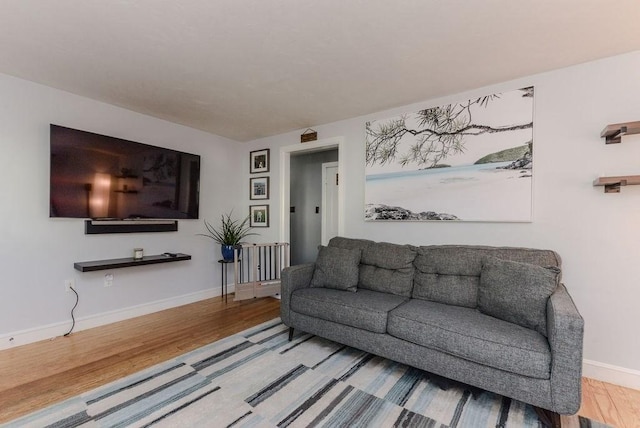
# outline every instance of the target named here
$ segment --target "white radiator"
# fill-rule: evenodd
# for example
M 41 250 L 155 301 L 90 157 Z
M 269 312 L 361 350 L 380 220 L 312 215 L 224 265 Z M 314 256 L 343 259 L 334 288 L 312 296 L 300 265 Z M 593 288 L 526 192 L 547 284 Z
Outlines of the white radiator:
M 262 244 L 242 244 L 242 250 L 234 251 L 234 284 L 235 294 L 234 301 L 275 295 L 280 293 L 281 277 L 282 269 L 289 266 L 289 243 L 264 243 Z

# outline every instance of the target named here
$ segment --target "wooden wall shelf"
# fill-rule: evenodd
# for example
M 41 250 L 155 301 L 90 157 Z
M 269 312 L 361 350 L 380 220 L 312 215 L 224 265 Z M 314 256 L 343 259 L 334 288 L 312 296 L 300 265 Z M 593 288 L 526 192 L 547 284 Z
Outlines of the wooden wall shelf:
M 188 260 L 192 259 L 191 255 L 179 253 L 176 253 L 176 256 L 158 255 L 144 256 L 141 260 L 136 260 L 131 257 L 127 258 L 112 259 L 80 262 L 74 263 L 74 268 L 79 271 L 84 272 L 131 267 L 154 264 L 174 262 Z
M 614 124 L 607 125 L 601 132 L 601 137 L 605 139 L 606 144 L 612 144 L 621 143 L 623 134 L 624 135 L 640 134 L 640 121 L 633 122 L 629 122 Z
M 600 136 L 605 139 L 605 144 L 616 144 L 621 142 L 624 135 L 640 134 L 640 121 L 636 121 L 608 125 L 602 130 Z M 600 177 L 594 180 L 593 186 L 604 186 L 604 193 L 619 193 L 621 186 L 634 185 L 640 185 L 640 175 L 627 175 L 625 176 L 616 176 Z
M 600 177 L 594 180 L 593 185 L 596 186 L 604 186 L 604 193 L 620 193 L 620 186 L 633 185 L 640 185 L 640 175 L 628 175 L 626 176 L 618 176 Z

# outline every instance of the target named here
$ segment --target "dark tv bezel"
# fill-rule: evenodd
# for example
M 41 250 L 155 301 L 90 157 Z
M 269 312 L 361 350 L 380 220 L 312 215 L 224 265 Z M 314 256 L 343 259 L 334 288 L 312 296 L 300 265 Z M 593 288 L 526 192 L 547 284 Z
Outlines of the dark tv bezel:
M 197 158 L 198 164 L 198 177 L 196 185 L 196 206 L 195 211 L 196 215 L 192 217 L 164 217 L 152 216 L 117 218 L 107 217 L 73 216 L 58 215 L 54 215 L 50 204 L 49 214 L 49 218 L 56 219 L 84 219 L 90 222 L 97 222 L 103 220 L 107 220 L 118 223 L 134 225 L 137 220 L 141 222 L 148 221 L 168 222 L 174 220 L 175 226 L 168 229 L 165 228 L 161 231 L 172 231 L 177 230 L 177 220 L 198 220 L 200 217 L 200 188 L 202 157 L 197 154 L 174 149 L 140 142 L 116 137 L 61 125 L 50 123 L 49 148 L 50 161 L 49 164 L 49 197 L 51 201 L 52 193 L 53 171 L 51 163 L 51 159 L 53 143 L 53 133 L 55 128 L 71 131 L 75 133 L 87 134 L 101 138 L 112 140 L 129 145 L 134 145 L 137 147 L 144 147 L 155 150 L 160 150 L 181 155 L 186 155 Z M 106 233 L 104 232 L 92 232 L 95 233 Z

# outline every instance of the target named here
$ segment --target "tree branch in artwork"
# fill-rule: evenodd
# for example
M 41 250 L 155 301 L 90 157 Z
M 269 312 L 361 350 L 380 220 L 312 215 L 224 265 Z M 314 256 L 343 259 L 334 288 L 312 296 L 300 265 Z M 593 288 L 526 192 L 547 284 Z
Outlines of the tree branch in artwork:
M 408 116 L 404 115 L 394 119 L 378 124 L 374 128 L 369 121 L 366 125 L 367 142 L 366 147 L 366 165 L 383 165 L 397 161 L 403 166 L 410 164 L 416 164 L 420 166 L 434 167 L 448 156 L 463 153 L 465 149 L 464 142 L 464 136 L 475 136 L 490 133 L 498 133 L 532 128 L 534 122 L 512 125 L 495 127 L 473 122 L 472 107 L 476 106 L 486 108 L 491 101 L 500 98 L 499 93 L 467 101 L 463 103 L 453 104 L 421 110 L 417 114 L 418 127 L 414 128 L 407 126 Z M 415 141 L 403 154 L 399 152 L 400 141 L 407 135 L 413 136 Z M 533 87 L 521 89 L 523 97 L 533 97 Z

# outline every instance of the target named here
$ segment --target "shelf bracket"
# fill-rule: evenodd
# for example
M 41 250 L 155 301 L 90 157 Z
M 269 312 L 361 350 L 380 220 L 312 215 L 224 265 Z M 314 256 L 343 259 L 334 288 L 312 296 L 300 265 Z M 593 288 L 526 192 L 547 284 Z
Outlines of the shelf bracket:
M 605 143 L 608 144 L 616 144 L 621 143 L 623 135 L 627 134 L 627 130 L 628 130 L 627 126 L 621 126 L 619 130 L 617 130 L 614 134 L 608 135 L 605 136 Z
M 604 185 L 604 193 L 620 193 L 620 188 L 622 185 L 626 185 L 626 181 L 625 180 L 624 184 L 621 182 L 613 183 Z

